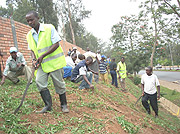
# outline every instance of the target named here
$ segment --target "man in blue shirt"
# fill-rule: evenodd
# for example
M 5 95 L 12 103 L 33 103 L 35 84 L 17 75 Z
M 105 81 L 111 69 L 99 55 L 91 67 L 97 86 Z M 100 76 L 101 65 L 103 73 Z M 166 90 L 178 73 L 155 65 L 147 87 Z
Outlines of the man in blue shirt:
M 94 86 L 92 84 L 92 73 L 96 74 L 97 76 L 98 72 L 94 72 L 94 71 L 88 68 L 88 66 L 92 64 L 93 60 L 92 57 L 88 56 L 90 57 L 88 57 L 84 60 L 79 63 L 74 69 L 72 73 L 71 80 L 72 82 L 77 83 L 81 81 L 82 81 L 79 87 L 79 89 L 94 89 Z M 89 72 L 90 71 L 92 72 Z

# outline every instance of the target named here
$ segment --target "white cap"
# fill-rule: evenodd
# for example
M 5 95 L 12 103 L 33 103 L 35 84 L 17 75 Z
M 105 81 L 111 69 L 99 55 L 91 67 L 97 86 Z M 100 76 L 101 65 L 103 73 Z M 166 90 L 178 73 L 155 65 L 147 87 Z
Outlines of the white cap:
M 10 53 L 15 52 L 17 52 L 17 48 L 15 47 L 11 47 L 10 49 Z
M 77 51 L 77 47 L 73 47 L 73 51 L 75 48 Z

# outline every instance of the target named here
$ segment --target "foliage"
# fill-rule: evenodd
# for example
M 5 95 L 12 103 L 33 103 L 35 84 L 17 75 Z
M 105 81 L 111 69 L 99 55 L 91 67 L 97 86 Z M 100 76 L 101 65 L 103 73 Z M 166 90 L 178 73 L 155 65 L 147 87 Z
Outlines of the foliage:
M 138 133 L 139 129 L 139 127 L 134 125 L 135 124 L 133 124 L 129 122 L 124 119 L 125 116 L 124 115 L 120 117 L 115 118 L 117 119 L 119 124 L 121 124 L 122 129 L 129 133 L 133 134 Z
M 141 78 L 137 77 L 135 77 L 134 76 L 133 81 L 135 85 L 139 85 L 141 82 Z
M 40 21 L 41 22 L 46 23 L 50 23 L 54 25 L 57 29 L 58 23 L 57 12 L 54 4 L 52 0 L 45 1 L 45 0 L 11 0 L 6 0 L 6 5 L 7 3 L 8 7 L 7 9 L 3 8 L 0 11 L 3 14 L 0 16 L 6 17 L 10 17 L 12 14 L 12 16 L 14 20 L 22 23 L 27 24 L 26 20 L 25 19 L 25 15 L 30 11 L 34 10 L 38 12 L 39 13 Z

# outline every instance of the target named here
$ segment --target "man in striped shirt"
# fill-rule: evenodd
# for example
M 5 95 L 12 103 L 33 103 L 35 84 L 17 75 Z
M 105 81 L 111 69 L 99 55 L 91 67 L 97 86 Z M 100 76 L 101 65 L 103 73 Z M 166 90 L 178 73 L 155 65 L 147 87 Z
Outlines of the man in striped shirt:
M 105 61 L 106 57 L 107 56 L 103 55 L 102 54 L 101 59 L 98 63 L 99 63 L 99 70 L 101 79 L 107 84 L 108 84 L 108 76 L 107 65 Z

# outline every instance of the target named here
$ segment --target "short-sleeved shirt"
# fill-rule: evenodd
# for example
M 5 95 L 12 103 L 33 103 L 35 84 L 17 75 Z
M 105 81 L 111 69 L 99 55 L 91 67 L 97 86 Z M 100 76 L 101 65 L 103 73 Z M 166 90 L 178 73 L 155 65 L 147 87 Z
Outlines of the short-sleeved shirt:
M 96 59 L 96 54 L 90 51 L 86 51 L 88 52 L 84 53 L 85 58 L 90 57 L 88 56 L 92 57 L 93 61 L 93 63 Z
M 80 62 L 73 70 L 71 77 L 71 81 L 75 81 L 78 77 L 82 75 L 86 75 L 87 74 L 88 68 L 86 64 L 85 60 L 84 60 Z
M 51 31 L 51 38 L 52 44 L 54 44 L 60 41 L 61 39 L 58 33 L 53 25 L 52 24 Z M 45 31 L 44 26 L 43 28 L 43 24 L 40 24 L 38 32 L 38 34 L 34 28 L 31 29 L 31 31 L 32 35 L 37 45 L 38 42 L 39 34 L 41 31 Z M 30 47 L 28 46 L 29 51 L 30 49 Z
M 65 66 L 69 66 L 72 67 L 73 70 L 75 68 L 75 64 L 72 59 L 71 56 L 68 56 L 66 57 L 65 58 L 67 65 Z
M 100 59 L 99 70 L 101 74 L 103 74 L 107 73 L 107 63 L 106 65 L 105 61 L 101 61 Z
M 22 53 L 18 52 L 17 53 L 16 61 L 11 57 L 13 56 L 9 56 L 6 62 L 6 66 L 4 71 L 3 74 L 5 76 L 7 76 L 9 70 L 10 71 L 15 72 L 21 69 L 23 67 L 21 66 L 22 67 L 17 67 L 17 64 L 22 63 L 20 64 L 26 65 L 26 62 Z
M 109 65 L 110 69 L 110 71 L 115 71 L 116 67 L 117 69 L 117 64 L 115 62 L 111 62 Z
M 158 79 L 156 75 L 154 74 L 153 74 L 150 76 L 146 75 L 148 74 L 143 74 L 141 78 L 141 84 L 144 84 L 144 92 L 148 94 L 155 94 L 157 91 L 156 86 L 160 86 L 159 80 Z

